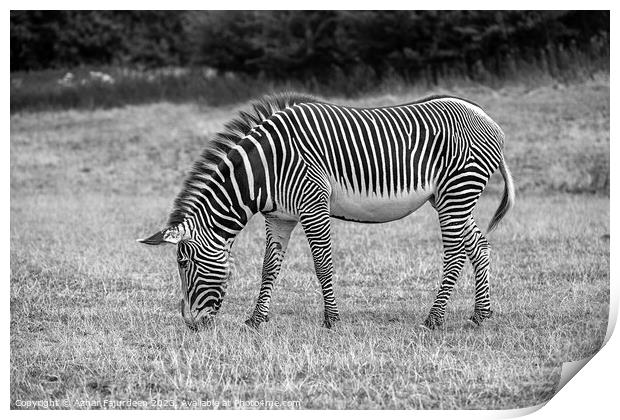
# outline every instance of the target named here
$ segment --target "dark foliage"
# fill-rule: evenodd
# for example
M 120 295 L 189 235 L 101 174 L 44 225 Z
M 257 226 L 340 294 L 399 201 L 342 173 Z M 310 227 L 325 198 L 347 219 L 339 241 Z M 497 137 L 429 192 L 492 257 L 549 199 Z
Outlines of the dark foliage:
M 137 65 L 149 67 L 184 64 L 189 60 L 189 54 L 184 13 L 159 11 L 10 11 L 11 70 L 35 70 L 51 68 L 64 68 L 82 65 Z
M 138 65 L 146 67 L 204 65 L 223 71 L 231 71 L 280 79 L 328 79 L 340 71 L 346 75 L 364 68 L 367 74 L 380 79 L 393 72 L 406 77 L 418 77 L 425 74 L 436 80 L 439 74 L 458 73 L 474 78 L 488 72 L 499 75 L 514 71 L 514 60 L 536 60 L 550 48 L 589 49 L 594 37 L 608 40 L 610 24 L 608 11 L 209 11 L 197 12 L 151 11 L 11 11 L 11 70 L 24 70 L 72 67 L 78 65 Z
M 561 82 L 586 78 L 599 71 L 609 71 L 609 11 L 11 11 L 11 112 L 26 110 L 109 107 L 158 101 L 186 102 L 191 101 L 213 105 L 237 102 L 277 89 L 303 90 L 322 95 L 358 96 L 376 90 L 412 85 L 438 86 L 452 81 L 481 83 L 496 87 L 508 80 L 525 81 L 554 79 Z

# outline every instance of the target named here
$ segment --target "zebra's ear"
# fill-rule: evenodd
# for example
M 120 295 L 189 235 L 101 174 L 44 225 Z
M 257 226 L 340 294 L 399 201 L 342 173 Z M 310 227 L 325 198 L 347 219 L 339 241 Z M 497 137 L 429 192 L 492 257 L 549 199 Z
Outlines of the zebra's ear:
M 147 238 L 141 239 L 137 239 L 137 242 L 142 243 L 149 245 L 159 245 L 167 242 L 164 238 L 164 233 L 167 231 L 163 230 L 165 231 L 160 231 L 151 236 Z
M 138 239 L 137 242 L 138 242 L 150 245 L 158 245 L 166 243 L 176 244 L 183 239 L 189 236 L 185 234 L 185 230 L 182 225 L 180 225 L 175 227 L 171 227 L 158 232 L 151 236 L 147 238 L 143 239 Z

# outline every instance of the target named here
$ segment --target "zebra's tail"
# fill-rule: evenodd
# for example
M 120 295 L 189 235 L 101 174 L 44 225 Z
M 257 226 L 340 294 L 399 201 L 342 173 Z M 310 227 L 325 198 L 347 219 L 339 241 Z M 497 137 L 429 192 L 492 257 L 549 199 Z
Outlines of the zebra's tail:
M 502 157 L 499 168 L 505 184 L 504 189 L 503 196 L 500 204 L 489 224 L 486 232 L 489 233 L 495 229 L 501 220 L 514 205 L 515 197 L 514 185 L 512 176 L 503 156 Z

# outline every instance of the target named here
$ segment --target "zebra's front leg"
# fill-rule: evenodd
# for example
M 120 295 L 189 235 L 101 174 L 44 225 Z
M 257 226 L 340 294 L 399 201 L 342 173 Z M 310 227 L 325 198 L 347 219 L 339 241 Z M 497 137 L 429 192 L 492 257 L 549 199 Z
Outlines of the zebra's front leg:
M 257 328 L 261 323 L 269 320 L 268 315 L 270 302 L 275 281 L 277 279 L 290 237 L 293 230 L 297 223 L 295 220 L 286 220 L 274 217 L 267 214 L 265 215 L 266 237 L 266 247 L 262 271 L 262 278 L 260 290 L 255 309 L 252 315 L 244 323 L 253 328 Z
M 466 253 L 462 237 L 464 221 L 458 219 L 440 214 L 440 223 L 442 234 L 442 240 L 444 249 L 443 262 L 443 271 L 441 285 L 429 314 L 423 324 L 423 326 L 431 330 L 435 329 L 443 324 L 446 307 L 449 298 L 463 267 L 466 257 Z
M 336 304 L 332 281 L 333 271 L 331 244 L 331 224 L 327 200 L 312 211 L 302 213 L 300 220 L 309 243 L 314 263 L 316 274 L 321 287 L 324 301 L 324 319 L 323 326 L 331 329 L 340 318 L 339 312 Z

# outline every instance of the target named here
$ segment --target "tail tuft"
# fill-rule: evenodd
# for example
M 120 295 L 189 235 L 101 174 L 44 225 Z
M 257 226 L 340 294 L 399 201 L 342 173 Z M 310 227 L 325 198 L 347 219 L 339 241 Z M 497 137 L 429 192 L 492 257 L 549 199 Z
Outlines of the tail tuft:
M 513 206 L 515 201 L 515 195 L 513 179 L 509 169 L 505 161 L 504 157 L 502 157 L 499 168 L 505 183 L 503 196 L 500 204 L 489 224 L 487 229 L 487 233 L 492 232 L 497 226 L 502 219 Z

